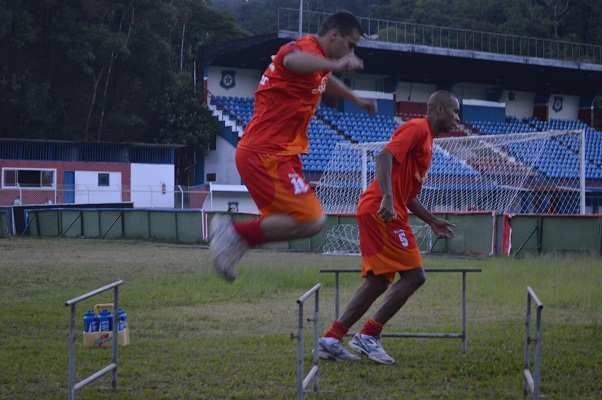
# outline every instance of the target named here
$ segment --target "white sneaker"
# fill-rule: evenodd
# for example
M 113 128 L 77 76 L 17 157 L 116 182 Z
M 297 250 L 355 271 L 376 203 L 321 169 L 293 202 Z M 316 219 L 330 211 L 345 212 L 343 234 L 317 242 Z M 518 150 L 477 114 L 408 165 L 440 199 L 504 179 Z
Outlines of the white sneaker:
M 389 365 L 394 364 L 395 360 L 385 352 L 384 348 L 383 348 L 379 338 L 377 337 L 356 333 L 349 342 L 349 347 L 355 351 L 363 354 L 373 361 L 379 363 Z
M 209 249 L 214 268 L 218 275 L 230 282 L 235 280 L 236 276 L 236 272 L 235 267 L 247 250 L 247 245 L 234 228 L 230 217 L 222 215 L 216 214 L 211 220 L 209 236 L 210 240 Z
M 318 354 L 321 359 L 339 361 L 359 361 L 361 358 L 347 350 L 340 341 L 334 338 L 328 337 L 320 337 L 318 344 Z

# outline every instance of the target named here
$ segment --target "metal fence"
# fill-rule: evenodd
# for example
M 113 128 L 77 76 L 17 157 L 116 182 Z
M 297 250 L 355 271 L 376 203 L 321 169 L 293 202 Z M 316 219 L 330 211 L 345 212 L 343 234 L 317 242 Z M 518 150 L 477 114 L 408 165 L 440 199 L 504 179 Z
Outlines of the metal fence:
M 23 232 L 32 236 L 51 237 L 118 239 L 144 239 L 183 243 L 196 243 L 208 241 L 208 215 L 204 210 L 160 209 L 138 208 L 134 209 L 100 208 L 88 209 L 54 208 L 28 210 L 26 225 Z
M 443 27 L 380 19 L 361 17 L 360 21 L 365 32 L 367 39 L 371 40 L 462 50 L 483 52 L 524 57 L 564 60 L 596 64 L 602 64 L 602 46 L 571 42 L 497 33 Z M 299 9 L 281 8 L 278 11 L 278 30 L 298 32 L 299 28 Z M 304 33 L 317 33 L 322 23 L 330 14 L 322 12 L 308 11 L 303 11 L 301 25 Z

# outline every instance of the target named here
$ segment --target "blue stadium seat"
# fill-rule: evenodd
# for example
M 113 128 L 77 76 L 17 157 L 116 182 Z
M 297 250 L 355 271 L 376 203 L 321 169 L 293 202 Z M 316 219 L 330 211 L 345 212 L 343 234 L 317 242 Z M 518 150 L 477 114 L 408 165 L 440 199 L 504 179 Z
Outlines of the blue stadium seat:
M 329 107 L 322 106 L 318 109 L 317 118 L 312 119 L 308 131 L 310 142 L 310 154 L 303 157 L 305 171 L 324 171 L 337 143 L 349 141 L 328 125 L 331 125 L 355 142 L 366 142 L 387 141 L 398 124 L 393 117 L 382 115 L 371 116 L 364 113 L 345 113 Z M 488 135 L 515 133 L 525 133 L 552 130 L 586 129 L 586 178 L 591 179 L 602 179 L 602 133 L 594 130 L 581 121 L 554 120 L 542 121 L 534 117 L 521 120 L 509 116 L 504 122 L 483 120 L 465 121 L 478 133 Z M 542 156 L 534 166 L 539 172 L 552 177 L 574 177 L 579 165 L 578 155 L 578 142 L 576 138 L 563 137 L 546 141 Z M 462 176 L 479 176 L 478 172 L 470 166 L 434 146 L 431 172 L 434 176 L 453 173 Z M 213 96 L 211 103 L 245 125 L 251 120 L 254 104 L 252 98 Z M 532 143 L 509 145 L 508 153 L 520 161 L 532 165 L 539 155 L 540 150 Z M 341 170 L 351 171 L 359 169 L 359 160 L 354 155 L 349 155 L 348 164 L 340 166 Z

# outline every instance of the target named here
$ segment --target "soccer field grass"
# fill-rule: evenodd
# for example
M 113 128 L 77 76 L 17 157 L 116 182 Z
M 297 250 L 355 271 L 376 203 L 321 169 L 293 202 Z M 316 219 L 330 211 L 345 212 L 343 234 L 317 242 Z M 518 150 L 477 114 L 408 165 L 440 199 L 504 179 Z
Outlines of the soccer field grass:
M 289 336 L 296 328 L 296 298 L 319 281 L 325 285 L 321 294 L 322 330 L 333 318 L 334 277 L 319 274 L 319 268 L 358 267 L 357 257 L 329 257 L 313 254 L 254 251 L 243 258 L 241 277 L 231 285 L 213 276 L 207 250 L 196 247 L 131 241 L 0 239 L 0 399 L 66 399 L 68 310 L 63 301 L 120 278 L 126 281 L 121 291 L 121 306 L 127 310 L 131 332 L 131 346 L 121 348 L 117 392 L 112 391 L 108 375 L 80 392 L 79 399 L 294 399 L 296 343 Z M 542 391 L 546 399 L 601 399 L 602 391 L 602 260 L 598 257 L 548 256 L 515 260 L 506 258 L 469 259 L 426 257 L 425 267 L 481 267 L 482 274 L 468 274 L 468 353 L 459 352 L 460 340 L 383 339 L 384 346 L 397 361 L 395 366 L 378 366 L 364 359 L 357 364 L 321 363 L 321 395 L 308 395 L 308 399 L 522 399 L 522 370 L 526 286 L 532 286 L 544 304 L 543 322 Z M 460 276 L 455 274 L 429 274 L 427 282 L 386 328 L 386 332 L 405 331 L 455 332 L 460 330 Z M 110 350 L 84 349 L 78 336 L 78 376 L 79 380 L 110 361 Z M 342 306 L 347 301 L 361 280 L 353 273 L 342 278 Z M 109 292 L 78 307 L 78 325 L 85 310 L 95 303 L 111 301 Z M 309 327 L 305 343 L 311 344 Z

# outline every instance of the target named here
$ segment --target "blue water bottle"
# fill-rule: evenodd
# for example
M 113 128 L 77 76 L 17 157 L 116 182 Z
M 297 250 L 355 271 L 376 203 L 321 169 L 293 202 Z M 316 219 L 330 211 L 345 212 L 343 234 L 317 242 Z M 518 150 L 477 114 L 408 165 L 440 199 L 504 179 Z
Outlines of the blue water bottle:
M 111 331 L 112 327 L 113 317 L 111 312 L 105 309 L 100 312 L 99 316 L 100 324 L 100 331 Z
M 83 319 L 84 325 L 84 332 L 95 332 L 99 331 L 99 318 L 96 313 L 92 310 L 88 310 L 84 315 Z
M 118 308 L 118 331 L 122 331 L 127 328 L 128 323 L 127 318 L 127 313 L 122 308 Z

